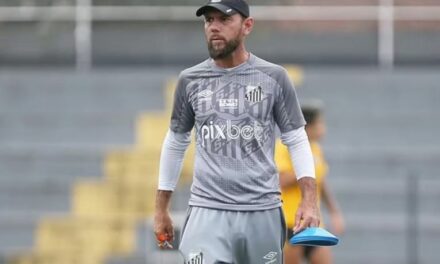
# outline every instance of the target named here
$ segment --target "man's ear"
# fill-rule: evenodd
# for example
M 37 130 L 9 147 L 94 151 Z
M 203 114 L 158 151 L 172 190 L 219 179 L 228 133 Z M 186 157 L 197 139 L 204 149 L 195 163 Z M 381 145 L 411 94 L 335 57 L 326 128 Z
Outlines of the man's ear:
M 244 31 L 243 31 L 245 36 L 249 35 L 251 32 L 253 28 L 254 23 L 254 19 L 251 17 L 247 17 L 243 22 L 244 27 Z

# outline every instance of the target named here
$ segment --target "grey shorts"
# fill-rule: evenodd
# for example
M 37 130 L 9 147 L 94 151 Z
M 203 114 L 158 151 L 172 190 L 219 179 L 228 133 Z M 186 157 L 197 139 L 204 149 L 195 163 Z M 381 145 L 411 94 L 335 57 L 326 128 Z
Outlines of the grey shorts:
M 286 228 L 283 213 L 281 208 L 258 211 L 233 211 L 221 210 L 197 207 L 189 207 L 188 214 L 183 230 L 179 249 L 185 260 L 185 264 L 283 264 L 282 249 L 286 239 Z

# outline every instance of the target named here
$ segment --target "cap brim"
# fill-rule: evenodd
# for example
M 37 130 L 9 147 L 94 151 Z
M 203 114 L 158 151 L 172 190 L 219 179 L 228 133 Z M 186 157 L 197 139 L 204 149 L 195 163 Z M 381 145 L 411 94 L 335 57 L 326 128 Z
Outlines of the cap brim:
M 208 4 L 201 7 L 196 11 L 196 16 L 199 17 L 205 13 L 209 8 L 213 8 L 218 10 L 225 14 L 226 15 L 233 15 L 237 13 L 235 10 L 225 5 L 221 4 L 214 4 L 210 3 L 212 4 Z

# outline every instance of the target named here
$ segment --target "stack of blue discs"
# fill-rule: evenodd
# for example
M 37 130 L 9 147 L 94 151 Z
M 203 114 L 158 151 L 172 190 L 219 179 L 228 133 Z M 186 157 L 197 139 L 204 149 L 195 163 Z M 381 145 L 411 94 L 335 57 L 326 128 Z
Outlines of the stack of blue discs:
M 291 244 L 296 245 L 321 246 L 333 246 L 338 244 L 339 238 L 335 236 L 326 230 L 322 228 L 316 227 L 311 227 L 306 229 L 294 235 L 289 241 Z

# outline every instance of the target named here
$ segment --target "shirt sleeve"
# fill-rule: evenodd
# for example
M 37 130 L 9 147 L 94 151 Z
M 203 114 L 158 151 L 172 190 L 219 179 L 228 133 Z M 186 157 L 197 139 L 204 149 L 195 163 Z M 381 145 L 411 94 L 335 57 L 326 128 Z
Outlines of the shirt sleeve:
M 177 85 L 174 95 L 174 100 L 172 112 L 171 119 L 170 129 L 174 132 L 179 133 L 185 133 L 191 131 L 194 125 L 195 119 L 194 111 L 190 102 L 187 87 L 189 82 L 184 76 L 184 75 L 180 73 Z
M 287 73 L 283 68 L 276 77 L 277 82 L 279 86 L 279 90 L 276 96 L 274 107 L 274 117 L 275 121 L 280 129 L 281 133 L 284 133 L 301 127 L 305 125 L 306 123 L 303 116 L 297 96 L 296 92 L 292 83 L 288 77 Z
M 167 133 L 163 143 L 160 160 L 159 173 L 158 189 L 163 190 L 174 191 L 175 188 L 179 179 L 183 163 L 184 155 L 187 148 L 191 141 L 190 137 L 191 133 L 190 132 L 184 133 L 176 133 L 170 130 Z
M 304 177 L 310 177 L 315 178 L 315 170 L 313 157 L 307 135 L 305 131 L 304 127 L 300 127 L 300 128 L 281 134 L 281 138 L 282 142 L 286 145 L 289 151 L 292 163 L 295 169 L 295 173 L 298 180 Z

